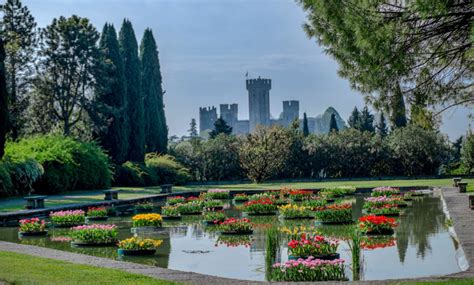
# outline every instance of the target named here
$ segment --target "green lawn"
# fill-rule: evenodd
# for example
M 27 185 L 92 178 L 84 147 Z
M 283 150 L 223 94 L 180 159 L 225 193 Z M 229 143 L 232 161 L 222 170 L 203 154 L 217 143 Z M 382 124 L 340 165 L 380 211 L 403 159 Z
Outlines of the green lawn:
M 0 280 L 13 284 L 110 284 L 155 284 L 159 285 L 170 284 L 179 284 L 173 282 L 154 279 L 143 275 L 129 273 L 119 270 L 109 269 L 85 265 L 79 265 L 67 262 L 52 259 L 36 257 L 28 255 L 16 253 L 0 251 Z
M 173 188 L 176 191 L 209 190 L 207 189 L 217 188 L 233 190 L 277 189 L 284 187 L 288 187 L 301 189 L 310 188 L 321 188 L 342 185 L 349 185 L 359 187 L 396 186 L 450 186 L 452 183 L 452 179 L 415 179 L 411 180 L 362 180 L 342 181 L 320 182 L 273 182 L 257 184 L 248 183 L 242 184 L 204 185 L 199 185 L 177 186 Z M 60 195 L 52 195 L 48 197 L 45 203 L 47 208 L 60 205 L 82 203 L 103 201 L 104 196 L 102 191 L 85 191 L 81 192 L 64 193 Z M 113 189 L 121 189 L 119 196 L 120 199 L 125 199 L 136 198 L 156 194 L 160 192 L 160 187 L 116 187 Z M 23 198 L 10 198 L 8 199 L 0 199 L 0 212 L 17 211 L 23 209 L 25 203 Z M 469 183 L 468 188 L 469 191 L 474 191 L 474 179 L 463 179 Z

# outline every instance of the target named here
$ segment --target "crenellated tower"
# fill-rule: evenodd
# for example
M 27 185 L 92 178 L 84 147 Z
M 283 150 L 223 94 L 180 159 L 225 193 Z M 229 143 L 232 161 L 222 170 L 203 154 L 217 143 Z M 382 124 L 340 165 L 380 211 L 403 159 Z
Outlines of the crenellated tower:
M 246 89 L 248 90 L 249 102 L 249 131 L 252 132 L 257 125 L 270 126 L 270 105 L 269 94 L 271 87 L 271 79 L 263 79 L 259 77 L 258 79 L 246 79 Z
M 299 118 L 299 101 L 295 100 L 290 100 L 288 101 L 283 101 L 283 110 L 281 119 L 282 121 L 283 126 L 289 126 L 294 120 Z

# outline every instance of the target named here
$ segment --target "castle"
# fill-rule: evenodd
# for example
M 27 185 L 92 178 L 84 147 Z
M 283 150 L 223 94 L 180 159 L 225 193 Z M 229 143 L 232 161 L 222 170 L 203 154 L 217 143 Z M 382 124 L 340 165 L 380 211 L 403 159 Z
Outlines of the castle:
M 249 106 L 249 120 L 238 120 L 238 104 L 220 104 L 219 109 L 220 116 L 232 129 L 233 134 L 247 134 L 253 131 L 257 125 L 267 126 L 280 125 L 285 127 L 290 125 L 295 119 L 299 119 L 299 101 L 295 100 L 283 101 L 283 110 L 278 119 L 272 119 L 270 112 L 270 101 L 271 79 L 264 79 L 259 77 L 258 79 L 246 79 L 246 88 L 248 92 Z M 201 134 L 214 129 L 214 123 L 218 118 L 216 106 L 210 107 L 200 107 L 199 112 L 199 125 Z M 311 133 L 319 133 L 326 132 L 329 127 L 329 122 L 326 127 L 322 119 L 328 116 L 322 115 L 315 118 L 308 118 L 308 126 Z M 340 128 L 344 128 L 345 124 L 335 109 L 329 107 L 325 113 L 329 111 L 336 113 L 336 120 Z M 302 120 L 300 120 L 300 126 L 302 126 Z

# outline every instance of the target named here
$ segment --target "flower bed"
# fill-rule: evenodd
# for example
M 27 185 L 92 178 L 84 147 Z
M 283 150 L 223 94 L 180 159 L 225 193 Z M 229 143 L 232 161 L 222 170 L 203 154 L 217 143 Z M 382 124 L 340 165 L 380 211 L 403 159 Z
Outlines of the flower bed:
M 310 199 L 303 201 L 301 205 L 307 207 L 312 210 L 317 210 L 326 205 L 327 205 L 327 201 L 318 197 L 311 197 Z
M 219 200 L 207 200 L 203 202 L 203 207 L 210 210 L 218 210 L 222 209 L 224 204 L 223 201 Z
M 320 221 L 324 223 L 334 223 L 338 224 L 351 223 L 353 222 L 352 217 L 352 204 L 345 203 L 347 204 L 339 204 L 327 205 L 315 212 L 316 218 Z
M 150 202 L 146 202 L 144 203 L 140 203 L 134 206 L 134 209 L 136 213 L 141 213 L 152 212 L 154 209 L 154 204 Z
M 390 236 L 391 237 L 382 236 L 384 237 L 367 237 L 362 239 L 361 242 L 361 248 L 368 250 L 373 250 L 383 248 L 392 247 L 396 245 L 396 240 L 395 238 Z
M 249 197 L 249 201 L 257 201 L 263 198 L 272 199 L 270 200 L 275 200 L 276 198 L 275 193 L 269 192 L 262 192 L 264 193 L 254 194 L 250 196 Z
M 202 205 L 201 201 L 193 201 L 191 202 L 182 204 L 178 204 L 177 206 L 180 213 L 180 214 L 185 215 L 190 215 L 201 214 L 202 210 Z
M 150 239 L 146 238 L 146 239 L 135 237 L 133 237 L 128 239 L 122 240 L 118 243 L 118 254 L 123 255 L 151 255 L 155 253 L 157 248 L 161 245 L 163 241 L 161 240 Z
M 380 207 L 374 207 L 367 209 L 367 212 L 374 215 L 396 216 L 398 216 L 400 213 L 400 208 L 395 204 L 386 204 Z
M 271 276 L 273 281 L 316 281 L 338 281 L 347 280 L 344 270 L 344 260 L 340 259 L 332 260 L 324 260 L 314 259 L 312 256 L 306 259 L 290 260 L 284 263 L 278 263 L 274 264 Z
M 372 197 L 387 196 L 399 195 L 400 193 L 400 192 L 399 188 L 391 187 L 379 187 L 372 189 L 371 195 Z
M 222 234 L 252 234 L 253 232 L 253 228 L 254 226 L 249 219 L 245 218 L 238 219 L 234 218 L 228 218 L 221 222 L 218 227 Z
M 276 213 L 277 209 L 277 205 L 275 205 L 272 199 L 268 198 L 261 198 L 258 200 L 252 200 L 248 202 L 245 203 L 242 208 L 243 210 L 244 211 L 251 215 L 271 215 Z
M 293 201 L 302 201 L 306 199 L 307 199 L 313 195 L 313 191 L 307 190 L 291 190 L 288 192 L 289 198 Z
M 244 194 L 236 194 L 233 199 L 236 202 L 247 202 L 249 200 L 249 196 L 247 194 L 243 193 Z
M 173 197 L 168 197 L 167 200 L 167 205 L 171 205 L 170 206 L 185 202 L 185 197 L 181 196 L 171 196 Z
M 221 189 L 209 189 L 205 194 L 205 198 L 208 199 L 229 199 L 230 197 L 230 192 L 229 190 Z
M 163 220 L 161 215 L 159 214 L 151 213 L 149 214 L 138 214 L 132 217 L 132 223 L 133 227 L 160 227 L 162 226 L 162 222 Z
M 224 221 L 225 221 L 226 217 L 225 213 L 222 211 L 207 211 L 203 213 L 204 221 L 208 224 L 218 224 Z
M 280 213 L 283 218 L 288 219 L 303 219 L 314 218 L 310 209 L 310 208 L 293 204 L 290 204 L 278 207 Z
M 338 242 L 334 240 L 329 240 L 322 236 L 318 235 L 311 235 L 301 234 L 298 239 L 293 239 L 288 242 L 288 246 L 289 254 L 292 258 L 307 258 L 311 256 L 317 259 L 336 259 L 340 256 L 337 254 Z
M 44 229 L 46 228 L 45 221 L 38 218 L 33 218 L 29 219 L 23 219 L 19 221 L 19 234 L 22 236 L 40 236 L 48 234 L 46 233 L 48 232 Z
M 70 235 L 73 240 L 73 244 L 78 245 L 111 245 L 116 243 L 118 233 L 116 225 L 94 224 L 92 225 L 84 225 L 73 227 L 71 229 Z
M 50 215 L 51 222 L 52 222 L 54 226 L 59 227 L 70 227 L 79 225 L 84 224 L 85 220 L 85 212 L 82 210 L 66 210 L 68 211 L 63 211 L 51 212 Z
M 108 218 L 108 213 L 106 208 L 104 207 L 89 207 L 87 211 L 87 219 L 92 220 L 104 220 Z
M 161 214 L 163 219 L 180 219 L 181 217 L 181 215 L 178 206 L 163 206 L 161 209 Z
M 397 225 L 394 218 L 390 218 L 383 216 L 370 215 L 359 218 L 359 228 L 363 233 L 370 234 L 379 234 L 384 235 L 382 234 L 390 235 L 394 233 L 394 229 Z

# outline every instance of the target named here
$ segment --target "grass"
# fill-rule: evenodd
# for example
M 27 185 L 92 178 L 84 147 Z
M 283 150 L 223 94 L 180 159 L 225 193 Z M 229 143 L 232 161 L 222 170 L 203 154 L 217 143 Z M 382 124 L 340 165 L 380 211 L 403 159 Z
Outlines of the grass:
M 349 186 L 362 187 L 395 186 L 452 186 L 452 179 L 412 179 L 410 180 L 362 180 L 340 181 L 310 182 L 272 182 L 257 184 L 250 183 L 236 184 L 208 185 L 197 185 L 177 186 L 173 187 L 174 192 L 182 191 L 205 190 L 216 188 L 234 190 L 276 189 L 283 187 L 288 187 L 300 189 L 311 188 L 320 188 L 347 185 Z M 104 194 L 100 191 L 84 191 L 80 192 L 63 193 L 60 195 L 50 195 L 45 202 L 45 207 L 50 207 L 62 205 L 103 201 Z M 160 193 L 160 186 L 153 187 L 116 187 L 113 189 L 120 189 L 119 199 L 125 199 L 136 198 Z M 0 212 L 6 212 L 22 210 L 25 204 L 23 197 L 16 198 L 0 199 Z M 474 179 L 462 179 L 468 183 L 468 191 L 474 192 Z
M 129 273 L 119 270 L 102 268 L 86 265 L 81 265 L 52 259 L 36 257 L 24 254 L 0 251 L 0 280 L 13 284 L 155 284 L 159 285 L 178 284 L 170 281 L 159 280 L 143 275 Z

